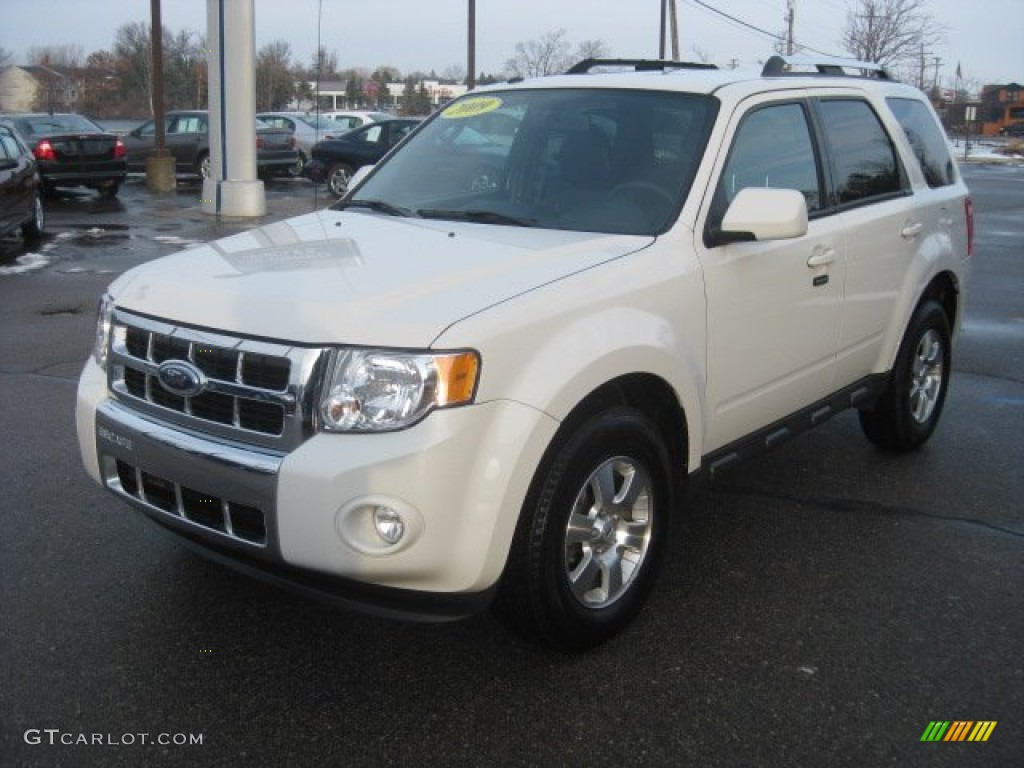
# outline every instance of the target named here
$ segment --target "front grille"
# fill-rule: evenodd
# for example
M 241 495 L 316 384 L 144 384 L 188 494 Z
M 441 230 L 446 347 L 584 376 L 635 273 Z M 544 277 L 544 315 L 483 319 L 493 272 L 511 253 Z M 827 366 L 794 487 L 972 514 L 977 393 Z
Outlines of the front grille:
M 118 311 L 115 316 L 111 339 L 110 388 L 122 401 L 150 414 L 216 435 L 262 446 L 285 449 L 296 446 L 311 433 L 310 407 L 305 398 L 324 350 L 316 348 L 302 348 L 199 331 Z M 161 363 L 174 360 L 189 362 L 206 377 L 200 392 L 189 397 L 163 387 L 158 376 Z
M 267 542 L 267 526 L 263 510 L 189 488 L 138 468 L 122 460 L 116 460 L 116 477 L 122 493 L 160 511 L 236 540 L 259 546 L 265 546 Z

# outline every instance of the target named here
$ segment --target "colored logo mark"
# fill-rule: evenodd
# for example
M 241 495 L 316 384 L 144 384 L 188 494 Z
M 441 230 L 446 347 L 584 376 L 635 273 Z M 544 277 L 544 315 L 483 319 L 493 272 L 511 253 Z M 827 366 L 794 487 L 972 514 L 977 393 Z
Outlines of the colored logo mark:
M 931 721 L 921 737 L 921 742 L 935 742 L 939 741 L 956 742 L 981 742 L 988 741 L 998 721 Z

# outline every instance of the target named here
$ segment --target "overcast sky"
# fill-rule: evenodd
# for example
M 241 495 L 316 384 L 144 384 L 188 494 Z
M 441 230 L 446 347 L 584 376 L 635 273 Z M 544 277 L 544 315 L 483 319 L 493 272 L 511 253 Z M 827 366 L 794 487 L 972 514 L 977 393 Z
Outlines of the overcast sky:
M 319 35 L 326 50 L 336 52 L 341 68 L 392 65 L 403 71 L 442 71 L 453 66 L 466 67 L 466 0 L 255 0 L 256 48 L 279 39 L 288 42 L 297 63 L 309 64 L 318 42 L 318 8 L 323 7 Z M 519 42 L 537 39 L 562 27 L 571 42 L 601 39 L 616 57 L 656 57 L 661 0 L 477 0 L 477 69 L 484 73 L 499 73 Z M 950 85 L 959 61 L 964 77 L 979 83 L 1024 82 L 1024 48 L 1019 37 L 1024 26 L 1024 0 L 925 0 L 935 20 L 948 28 L 945 43 L 928 52 L 929 80 L 934 76 L 934 58 L 939 58 L 939 80 Z M 78 44 L 86 55 L 95 50 L 112 48 L 115 29 L 124 23 L 149 20 L 150 0 L 0 0 L 4 21 L 0 29 L 0 46 L 21 64 L 31 47 Z M 771 40 L 688 0 L 678 0 L 682 59 L 695 59 L 694 47 L 721 67 L 736 59 L 740 66 L 753 66 L 771 54 Z M 844 55 L 839 43 L 847 12 L 847 0 L 796 0 L 796 40 L 824 52 Z M 783 30 L 786 0 L 703 0 L 745 23 L 773 32 Z M 163 25 L 174 32 L 186 29 L 205 34 L 207 0 L 162 0 Z

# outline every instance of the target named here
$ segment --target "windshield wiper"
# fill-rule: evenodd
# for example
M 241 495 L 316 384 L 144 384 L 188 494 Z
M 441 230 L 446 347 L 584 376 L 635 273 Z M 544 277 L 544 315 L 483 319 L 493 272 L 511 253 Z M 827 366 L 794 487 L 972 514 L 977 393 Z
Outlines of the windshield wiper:
M 420 209 L 415 212 L 420 217 L 431 219 L 443 219 L 465 221 L 479 223 L 531 227 L 536 226 L 538 220 L 516 217 L 492 211 L 473 209 L 468 210 L 454 209 Z
M 408 217 L 412 214 L 408 209 L 399 207 L 385 201 L 369 199 L 356 199 L 354 200 L 342 201 L 332 207 L 336 210 L 343 210 L 349 208 L 367 208 L 376 212 L 383 213 L 389 215 L 403 217 Z

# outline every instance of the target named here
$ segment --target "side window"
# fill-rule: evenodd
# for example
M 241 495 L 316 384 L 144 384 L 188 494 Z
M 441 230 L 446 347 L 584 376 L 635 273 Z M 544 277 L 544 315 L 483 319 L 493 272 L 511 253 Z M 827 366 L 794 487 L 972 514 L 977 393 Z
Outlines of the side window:
M 917 159 L 929 187 L 947 186 L 955 182 L 954 167 L 945 135 L 933 117 L 929 109 L 923 102 L 906 98 L 888 98 L 887 103 L 905 133 Z
M 393 126 L 389 140 L 389 145 L 394 146 L 412 130 L 412 125 Z
M 729 205 L 738 193 L 746 187 L 765 187 L 794 189 L 804 194 L 809 214 L 824 208 L 821 182 L 815 149 L 804 108 L 795 102 L 761 107 L 745 116 L 736 133 L 715 194 L 711 217 L 712 226 L 717 226 Z
M 15 159 L 19 156 L 13 138 L 6 128 L 0 127 L 0 159 Z
M 382 142 L 383 128 L 381 125 L 373 125 L 362 133 L 359 140 L 364 143 L 375 144 Z
M 901 193 L 903 188 L 896 151 L 887 133 L 869 104 L 859 100 L 835 99 L 818 102 L 822 126 L 831 151 L 835 185 L 839 203 L 844 204 L 869 202 L 873 199 Z

